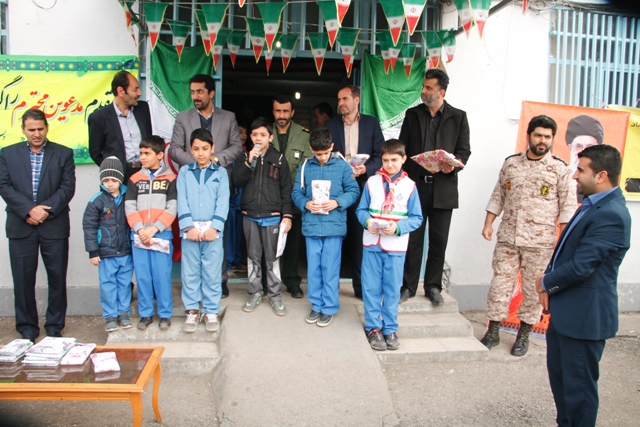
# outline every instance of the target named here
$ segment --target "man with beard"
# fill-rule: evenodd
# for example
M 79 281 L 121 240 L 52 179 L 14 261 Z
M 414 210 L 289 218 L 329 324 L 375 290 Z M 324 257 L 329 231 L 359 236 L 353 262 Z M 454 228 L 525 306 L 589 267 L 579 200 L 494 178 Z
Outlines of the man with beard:
M 127 71 L 120 71 L 114 77 L 111 84 L 114 99 L 112 104 L 101 108 L 90 115 L 88 119 L 89 139 L 89 153 L 94 162 L 100 167 L 104 158 L 116 155 L 125 167 L 124 183 L 128 182 L 129 176 L 141 169 L 139 145 L 142 139 L 152 134 L 152 127 L 149 107 L 147 103 L 139 100 L 141 92 L 138 80 Z
M 521 272 L 523 300 L 519 307 L 517 316 L 521 323 L 519 331 L 510 353 L 515 356 L 523 356 L 528 351 L 528 337 L 533 324 L 538 323 L 542 309 L 535 287 L 535 279 L 542 274 L 554 250 L 558 219 L 562 230 L 576 210 L 576 187 L 572 180 L 571 170 L 566 162 L 550 153 L 557 127 L 553 119 L 543 115 L 532 118 L 527 128 L 528 142 L 528 151 L 507 157 L 501 169 L 499 179 L 489 200 L 482 236 L 490 242 L 493 234 L 493 222 L 500 213 L 504 212 L 497 234 L 497 243 L 494 251 L 492 265 L 494 273 L 487 301 L 488 330 L 481 341 L 489 350 L 500 343 L 499 330 L 501 321 L 507 318 L 509 306 L 517 280 L 518 271 Z
M 274 127 L 277 138 L 273 139 L 273 145 L 280 153 L 284 154 L 291 172 L 291 183 L 295 182 L 299 166 L 307 159 L 313 156 L 309 142 L 309 131 L 291 120 L 295 113 L 294 99 L 289 95 L 276 95 L 272 102 L 272 111 L 275 121 Z M 303 297 L 303 293 L 300 288 L 301 278 L 298 273 L 298 262 L 300 251 L 300 242 L 302 238 L 302 213 L 295 207 L 291 227 L 288 233 L 285 249 L 280 260 L 280 271 L 282 281 L 293 298 L 299 299 Z
M 430 69 L 425 74 L 421 94 L 422 104 L 407 110 L 401 129 L 399 139 L 406 144 L 407 161 L 403 167 L 411 179 L 416 183 L 424 220 L 421 226 L 410 234 L 405 263 L 400 302 L 405 302 L 417 292 L 423 254 L 425 229 L 428 223 L 428 251 L 424 279 L 424 289 L 426 297 L 436 306 L 445 304 L 441 293 L 444 262 L 453 209 L 458 208 L 458 173 L 462 169 L 442 163 L 440 172 L 432 174 L 409 158 L 416 155 L 428 151 L 442 149 L 452 154 L 466 166 L 470 153 L 470 132 L 466 113 L 453 107 L 444 100 L 449 81 L 447 74 L 438 69 Z
M 190 92 L 194 107 L 178 114 L 175 121 L 169 151 L 171 159 L 181 167 L 194 162 L 195 160 L 191 153 L 190 136 L 195 129 L 203 128 L 208 130 L 212 135 L 215 149 L 211 159 L 216 165 L 224 166 L 230 178 L 233 163 L 243 152 L 236 118 L 234 113 L 215 107 L 213 103 L 215 92 L 215 82 L 211 76 L 202 74 L 197 74 L 190 79 Z M 227 286 L 228 275 L 225 255 L 222 268 L 222 298 L 228 297 L 229 292 Z M 226 250 L 226 230 L 223 234 L 225 252 Z

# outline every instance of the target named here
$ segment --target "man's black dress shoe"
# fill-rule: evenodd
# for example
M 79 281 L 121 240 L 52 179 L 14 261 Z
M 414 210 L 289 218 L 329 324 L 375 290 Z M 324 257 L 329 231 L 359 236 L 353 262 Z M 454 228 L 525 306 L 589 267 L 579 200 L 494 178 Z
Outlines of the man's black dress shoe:
M 292 297 L 292 298 L 296 299 L 300 299 L 303 298 L 303 292 L 299 286 L 294 286 L 296 287 L 291 287 L 288 291 Z
M 61 333 L 59 332 L 47 332 L 47 336 L 52 337 L 62 337 Z
M 428 291 L 427 294 L 427 298 L 429 298 L 433 305 L 438 306 L 440 306 L 444 304 L 444 300 L 439 289 L 435 287 L 431 287 Z
M 35 340 L 37 339 L 37 336 L 33 335 L 24 335 L 23 333 L 22 338 L 22 339 L 26 339 L 30 341 L 35 344 Z
M 402 289 L 400 295 L 399 304 L 401 304 L 405 302 L 410 298 L 411 298 L 410 291 L 407 289 Z

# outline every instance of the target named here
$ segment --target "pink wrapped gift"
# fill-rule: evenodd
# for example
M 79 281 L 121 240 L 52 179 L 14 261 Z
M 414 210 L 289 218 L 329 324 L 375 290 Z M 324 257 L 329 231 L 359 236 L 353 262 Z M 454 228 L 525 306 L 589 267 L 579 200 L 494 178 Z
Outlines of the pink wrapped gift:
M 411 157 L 411 159 L 430 172 L 434 174 L 441 171 L 439 162 L 445 162 L 454 167 L 464 168 L 464 164 L 455 158 L 453 154 L 441 149 L 438 149 L 433 151 L 428 151 Z

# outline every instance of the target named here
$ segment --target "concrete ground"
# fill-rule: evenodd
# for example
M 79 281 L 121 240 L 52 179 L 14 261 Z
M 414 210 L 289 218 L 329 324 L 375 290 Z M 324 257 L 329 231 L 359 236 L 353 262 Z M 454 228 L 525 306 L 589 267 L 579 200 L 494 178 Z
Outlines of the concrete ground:
M 554 426 L 555 410 L 545 369 L 545 340 L 533 338 L 528 355 L 521 358 L 510 357 L 509 350 L 516 336 L 501 332 L 502 344 L 492 350 L 488 361 L 461 363 L 439 363 L 382 367 L 401 427 L 416 426 Z M 618 337 L 608 341 L 601 364 L 599 426 L 637 426 L 640 402 L 640 313 L 625 313 L 620 315 L 621 323 Z M 0 402 L 0 427 L 33 426 L 86 426 L 90 427 L 129 426 L 132 420 L 131 410 L 127 402 L 81 402 L 26 401 L 22 402 Z M 218 426 L 220 422 L 215 418 L 213 374 L 197 376 L 163 376 L 160 394 L 160 404 L 165 426 L 187 427 Z M 77 337 L 78 341 L 105 344 L 107 336 L 100 317 L 68 317 L 64 335 Z M 13 318 L 0 318 L 0 344 L 19 337 L 14 328 Z M 477 338 L 482 338 L 486 322 L 484 312 L 466 312 L 465 316 L 471 321 Z M 151 407 L 150 390 L 144 396 L 143 426 L 156 426 Z M 311 425 L 303 413 L 290 417 L 284 415 L 280 426 Z M 340 426 L 342 421 L 319 404 L 317 411 L 327 413 L 323 426 Z M 313 384 L 300 384 L 299 393 L 314 393 Z M 295 399 L 295 396 L 268 396 L 276 405 L 285 399 Z

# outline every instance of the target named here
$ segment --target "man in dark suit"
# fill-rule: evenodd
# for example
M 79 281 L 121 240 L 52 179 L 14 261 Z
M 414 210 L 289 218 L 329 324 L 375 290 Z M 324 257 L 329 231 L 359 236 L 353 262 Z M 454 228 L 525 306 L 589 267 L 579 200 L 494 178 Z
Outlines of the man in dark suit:
M 338 91 L 338 108 L 340 115 L 325 122 L 325 127 L 330 131 L 334 145 L 333 151 L 342 154 L 348 162 L 357 154 L 366 154 L 370 156 L 364 164 L 353 168 L 361 192 L 368 178 L 373 175 L 382 165 L 380 154 L 380 150 L 384 140 L 379 121 L 376 117 L 359 113 L 360 89 L 355 86 L 347 86 Z M 346 250 L 350 254 L 352 270 L 352 281 L 354 293 L 357 298 L 362 298 L 361 270 L 362 258 L 362 245 L 363 227 L 357 219 L 355 211 L 359 203 L 359 199 L 347 209 L 347 228 L 346 245 L 343 245 L 343 254 Z
M 410 234 L 406 258 L 400 302 L 405 302 L 408 298 L 416 296 L 423 254 L 425 229 L 428 222 L 428 251 L 424 281 L 425 294 L 434 305 L 442 305 L 444 301 L 441 295 L 443 270 L 449 231 L 453 209 L 458 208 L 458 174 L 460 168 L 443 163 L 440 172 L 432 174 L 410 159 L 405 162 L 404 169 L 412 180 L 416 182 L 424 219 L 423 224 Z M 428 151 L 442 149 L 452 154 L 465 165 L 470 155 L 470 134 L 466 113 L 449 105 L 444 99 L 450 78 L 440 69 L 431 69 L 426 72 L 421 93 L 422 104 L 407 110 L 401 129 L 399 139 L 407 144 L 407 157 Z
M 40 332 L 35 292 L 39 250 L 47 272 L 48 282 L 48 304 L 44 328 L 49 336 L 60 336 L 64 327 L 67 304 L 66 289 L 70 226 L 69 221 L 69 204 L 75 192 L 75 169 L 72 150 L 47 140 L 48 125 L 44 113 L 39 110 L 29 110 L 22 116 L 22 130 L 27 140 L 0 149 L 0 194 L 6 203 L 6 231 L 9 242 L 9 253 L 14 284 L 16 329 L 24 338 L 34 342 Z
M 603 353 L 606 339 L 614 337 L 618 329 L 618 308 L 617 281 L 618 269 L 630 245 L 631 219 L 622 193 L 618 185 L 622 164 L 620 153 L 614 147 L 607 145 L 596 145 L 587 148 L 578 154 L 579 159 L 576 171 L 573 176 L 577 183 L 578 193 L 584 196 L 582 208 L 578 209 L 561 234 L 552 257 L 544 274 L 537 279 L 536 287 L 542 307 L 550 311 L 550 322 L 547 334 L 547 365 L 551 387 L 557 410 L 556 422 L 560 426 L 595 426 L 598 408 L 598 394 L 599 362 Z
M 149 107 L 147 103 L 139 100 L 142 93 L 137 79 L 128 72 L 120 71 L 113 79 L 111 84 L 114 97 L 112 104 L 101 108 L 90 115 L 88 119 L 89 137 L 89 153 L 94 162 L 99 166 L 104 158 L 115 155 L 125 166 L 125 184 L 132 174 L 140 170 L 140 158 L 139 145 L 141 140 L 146 137 L 152 135 L 152 126 Z
M 243 153 L 236 117 L 234 113 L 215 107 L 213 99 L 215 95 L 215 82 L 211 76 L 203 74 L 197 74 L 190 79 L 189 84 L 191 97 L 194 107 L 178 114 L 175 121 L 169 151 L 171 159 L 181 167 L 195 161 L 191 153 L 190 139 L 192 132 L 196 129 L 204 128 L 210 131 L 214 140 L 215 148 L 212 159 L 215 164 L 223 166 L 227 171 L 230 178 L 233 162 Z M 223 259 L 222 274 L 222 298 L 226 298 L 230 294 L 227 286 L 228 276 L 226 257 L 227 222 L 223 234 L 225 255 Z

